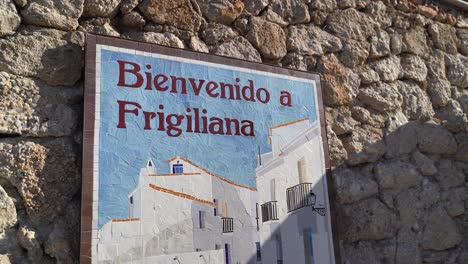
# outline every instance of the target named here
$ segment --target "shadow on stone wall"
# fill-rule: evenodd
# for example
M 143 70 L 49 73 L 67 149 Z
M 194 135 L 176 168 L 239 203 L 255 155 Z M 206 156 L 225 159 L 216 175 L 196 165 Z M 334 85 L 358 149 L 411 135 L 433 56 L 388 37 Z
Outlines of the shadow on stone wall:
M 387 134 L 384 139 L 371 141 L 367 139 L 352 142 L 361 145 L 361 149 L 351 153 L 349 145 L 347 161 L 361 160 L 352 166 L 343 162 L 332 170 L 332 185 L 336 191 L 335 201 L 337 229 L 342 263 L 365 264 L 374 263 L 465 263 L 468 259 L 468 190 L 466 184 L 468 180 L 468 144 L 465 133 L 453 135 L 441 125 L 417 122 L 410 122 Z M 340 155 L 339 146 L 331 145 L 331 155 L 333 159 Z M 298 219 L 282 219 L 283 224 L 279 224 L 276 230 Z M 276 242 L 277 236 L 273 235 L 269 239 Z M 249 263 L 257 263 L 255 255 Z M 333 132 L 328 137 L 337 137 Z M 330 144 L 334 142 L 333 138 L 329 138 Z M 309 206 L 301 210 L 310 210 Z
M 0 233 L 5 232 L 0 240 L 0 254 L 8 255 L 11 263 L 24 263 L 28 258 L 31 263 L 52 263 L 56 261 L 67 263 L 77 262 L 79 255 L 79 249 L 81 189 L 81 132 L 74 134 L 81 130 L 83 89 L 80 83 L 71 87 L 59 86 L 52 86 L 43 80 L 15 75 L 10 73 L 0 72 L 0 109 L 6 107 L 10 110 L 2 114 L 3 123 L 0 127 L 0 185 L 6 190 L 7 196 L 6 201 L 12 201 L 16 213 L 0 214 L 1 219 L 13 220 L 6 225 L 0 224 Z M 51 43 L 43 43 L 29 48 L 45 48 L 41 63 L 44 67 L 41 71 L 48 76 L 40 75 L 46 79 L 73 84 L 80 78 L 82 63 L 81 47 L 74 45 L 59 45 L 53 48 Z M 7 69 L 13 71 L 22 71 L 37 70 L 38 65 L 34 56 L 27 58 L 19 56 L 15 60 L 30 60 L 20 69 Z M 73 59 L 76 67 L 59 64 Z M 52 41 L 48 37 L 44 37 L 44 41 Z M 5 49 L 14 48 L 4 44 Z M 74 50 L 74 54 L 70 54 L 69 49 Z M 16 229 L 6 229 L 14 225 Z M 48 49 L 42 45 L 49 45 Z

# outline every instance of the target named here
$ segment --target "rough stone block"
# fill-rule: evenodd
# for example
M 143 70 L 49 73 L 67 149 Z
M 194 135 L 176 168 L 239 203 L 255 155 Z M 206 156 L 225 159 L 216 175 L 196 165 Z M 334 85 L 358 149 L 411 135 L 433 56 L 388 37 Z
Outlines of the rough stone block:
M 43 29 L 33 27 L 25 29 L 18 34 L 0 39 L 0 70 L 18 75 L 38 77 L 50 85 L 74 85 L 81 77 L 84 57 L 83 52 L 83 35 L 75 32 L 69 33 L 52 29 Z

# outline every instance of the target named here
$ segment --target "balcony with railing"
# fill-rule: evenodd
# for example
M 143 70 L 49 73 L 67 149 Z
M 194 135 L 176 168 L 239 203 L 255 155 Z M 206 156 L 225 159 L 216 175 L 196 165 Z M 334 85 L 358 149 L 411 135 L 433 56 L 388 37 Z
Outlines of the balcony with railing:
M 234 222 L 233 218 L 222 217 L 223 229 L 223 233 L 232 233 L 234 228 Z
M 311 183 L 302 183 L 297 185 L 296 185 L 287 189 L 286 193 L 287 199 L 287 204 L 288 212 L 291 212 L 301 208 L 304 207 L 315 204 L 315 196 L 312 191 L 313 184 Z
M 263 222 L 265 222 L 273 220 L 278 220 L 277 205 L 277 201 L 271 201 L 261 205 L 262 221 Z
M 288 212 L 291 212 L 307 206 L 311 206 L 313 212 L 315 212 L 321 216 L 325 216 L 326 212 L 326 208 L 321 205 L 320 207 L 316 207 L 316 194 L 312 191 L 313 183 L 302 183 L 289 188 L 288 188 L 286 193 L 287 199 L 287 204 Z

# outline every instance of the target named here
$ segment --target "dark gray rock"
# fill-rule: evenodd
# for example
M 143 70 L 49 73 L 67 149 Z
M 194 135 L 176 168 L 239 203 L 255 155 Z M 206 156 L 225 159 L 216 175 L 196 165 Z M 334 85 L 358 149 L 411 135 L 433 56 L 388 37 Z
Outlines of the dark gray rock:
M 428 32 L 436 48 L 452 54 L 455 54 L 457 51 L 457 42 L 458 40 L 456 34 L 456 29 L 450 25 L 437 22 L 432 24 L 428 27 Z
M 260 54 L 245 38 L 238 36 L 230 41 L 225 43 L 221 45 L 216 49 L 214 53 L 216 54 L 234 58 L 247 60 L 249 61 L 262 62 Z
M 48 140 L 4 139 L 0 142 L 0 179 L 8 181 L 18 192 L 21 198 L 21 202 L 27 214 L 29 221 L 36 224 L 45 223 L 49 223 L 54 220 L 80 190 L 81 182 L 81 156 L 71 138 L 61 138 Z
M 424 213 L 423 206 L 420 200 L 418 193 L 418 189 L 412 188 L 407 191 L 402 192 L 398 193 L 395 197 L 395 204 L 398 211 L 399 221 L 400 219 L 400 225 L 406 227 L 412 227 L 412 230 L 419 231 L 419 227 L 418 223 L 422 218 Z M 414 240 L 417 241 L 418 239 Z
M 382 112 L 399 108 L 402 104 L 403 100 L 402 96 L 399 92 L 397 87 L 395 84 L 391 84 L 380 82 L 368 86 L 359 90 L 357 97 L 360 101 L 377 111 Z
M 454 56 L 447 54 L 445 58 L 446 66 L 446 75 L 451 84 L 457 86 L 461 88 L 468 88 L 468 58 L 461 55 Z
M 83 63 L 83 35 L 79 33 L 68 33 L 51 29 L 28 28 L 16 35 L 0 39 L 0 67 L 0 71 L 5 71 L 17 75 L 38 77 L 50 85 L 73 85 L 81 78 Z
M 387 57 L 379 60 L 374 61 L 369 64 L 371 68 L 375 70 L 379 75 L 381 80 L 387 82 L 392 82 L 396 80 L 403 75 L 403 70 L 400 61 L 400 57 L 392 55 L 392 56 Z
M 119 10 L 120 5 L 122 1 L 123 0 L 84 0 L 84 2 L 83 15 L 89 17 L 112 17 L 116 15 Z
M 380 30 L 379 32 L 378 30 L 376 35 L 371 37 L 370 40 L 371 45 L 370 48 L 369 57 L 372 58 L 378 58 L 390 55 L 391 51 L 390 46 L 390 37 L 386 31 Z
M 269 4 L 269 0 L 244 0 L 244 2 L 245 10 L 246 10 L 255 15 L 257 15 Z
M 402 51 L 414 54 L 420 56 L 425 56 L 427 53 L 429 48 L 428 47 L 426 33 L 424 27 L 418 26 L 416 26 L 410 29 L 411 30 L 404 31 L 403 38 L 403 42 Z
M 329 15 L 326 23 L 329 30 L 340 37 L 363 41 L 376 33 L 375 29 L 377 25 L 368 15 L 360 12 L 352 8 L 344 10 L 338 10 Z
M 379 162 L 376 166 L 374 170 L 375 176 L 379 184 L 380 188 L 387 189 L 392 188 L 396 185 L 400 187 L 412 187 L 417 186 L 421 183 L 422 178 L 418 171 L 412 164 L 397 160 L 389 161 Z
M 56 28 L 61 30 L 72 31 L 78 27 L 78 19 L 82 14 L 84 0 L 72 0 L 68 1 L 52 0 L 31 0 L 25 8 L 21 10 L 21 15 L 24 23 L 33 25 Z
M 421 120 L 423 121 L 430 120 L 435 114 L 430 100 L 427 94 L 417 85 L 413 83 L 409 82 L 404 82 L 398 81 L 395 83 L 403 99 L 402 110 L 405 114 L 408 120 Z
M 122 0 L 120 7 L 122 14 L 127 14 L 134 10 L 138 5 L 140 1 L 141 0 Z
M 331 125 L 331 127 L 336 134 L 338 136 L 346 134 L 353 132 L 354 128 L 358 123 L 351 116 L 351 112 L 348 108 L 344 107 L 339 107 L 337 108 L 331 109 L 331 111 L 327 111 L 326 117 L 327 119 L 327 123 Z
M 43 252 L 39 239 L 39 235 L 36 231 L 29 227 L 25 226 L 21 226 L 18 230 L 16 235 L 18 242 L 21 246 L 22 247 L 27 250 L 28 254 L 28 257 L 31 262 L 36 263 L 43 262 L 42 257 L 43 259 Z
M 450 99 L 451 95 L 451 85 L 449 81 L 444 79 L 430 79 L 427 91 L 428 94 L 434 107 L 434 108 L 438 108 L 446 106 Z
M 342 44 L 340 39 L 324 31 L 317 27 L 312 25 L 308 26 L 302 25 L 292 26 L 289 29 L 289 36 L 287 40 L 287 50 L 290 52 L 296 52 L 302 55 L 321 55 L 332 52 L 336 52 L 342 49 Z
M 331 128 L 327 127 L 327 135 L 329 147 L 329 152 L 330 160 L 332 168 L 335 168 L 339 166 L 344 163 L 344 162 L 347 158 L 347 153 L 343 146 L 342 142 L 341 141 L 336 135 Z
M 396 218 L 394 214 L 382 203 L 378 199 L 370 198 L 350 205 L 342 206 L 341 209 L 340 221 L 338 223 L 341 236 L 342 239 L 347 241 L 370 240 L 379 240 L 393 237 L 395 232 Z
M 189 46 L 192 50 L 200 52 L 207 53 L 209 52 L 209 50 L 205 43 L 197 37 L 193 36 L 190 40 Z
M 449 100 L 446 106 L 437 110 L 436 113 L 436 117 L 440 119 L 445 127 L 451 131 L 456 133 L 459 132 L 464 132 L 468 131 L 468 119 L 466 114 L 463 110 L 458 101 L 454 100 Z
M 367 59 L 369 55 L 369 51 L 370 45 L 365 41 L 358 41 L 348 39 L 345 43 L 342 51 L 339 56 L 341 62 L 348 67 L 353 68 L 357 66 L 362 65 Z
M 110 23 L 111 22 L 109 18 L 93 18 L 81 21 L 80 28 L 79 26 L 78 30 L 81 31 L 102 35 L 115 36 L 117 37 L 121 35 L 120 34 Z
M 458 168 L 457 163 L 447 159 L 443 159 L 436 163 L 438 171 L 433 177 L 438 181 L 440 186 L 442 190 L 449 190 L 450 188 L 457 187 L 463 185 L 465 180 L 465 176 L 462 169 Z
M 336 0 L 311 0 L 309 5 L 312 10 L 319 10 L 327 12 L 331 12 L 335 10 L 337 8 L 337 4 Z
M 238 34 L 233 31 L 230 27 L 220 24 L 208 24 L 206 29 L 202 30 L 201 36 L 207 45 L 219 45 L 225 42 L 229 41 L 238 35 Z
M 167 33 L 143 32 L 130 32 L 122 35 L 123 37 L 139 41 L 151 43 L 160 45 L 173 47 L 180 48 L 184 48 L 184 44 L 178 37 L 171 33 Z
M 1 1 L 0 2 L 0 37 L 1 37 L 14 34 L 16 30 L 19 26 L 21 22 L 21 19 L 17 12 L 16 8 L 12 0 L 3 0 Z
M 51 87 L 38 80 L 34 80 L 29 78 L 15 76 L 4 72 L 0 72 L 0 92 L 2 95 L 0 98 L 0 119 L 4 121 L 0 123 L 0 134 L 6 134 L 21 135 L 39 137 L 51 136 L 56 137 L 69 135 L 73 134 L 78 124 L 79 116 L 79 110 L 71 105 L 79 103 L 82 97 L 82 92 L 80 88 Z
M 391 26 L 392 25 L 392 21 L 391 12 L 387 12 L 387 6 L 381 1 L 370 1 L 369 6 L 368 4 L 364 10 L 364 12 L 367 14 L 378 24 L 379 24 L 380 28 L 385 29 Z
M 462 237 L 459 233 L 455 222 L 449 217 L 444 209 L 440 207 L 438 207 L 431 212 L 426 219 L 426 224 L 424 229 L 422 241 L 422 245 L 423 249 L 436 250 L 444 250 L 453 247 L 457 245 L 462 241 Z
M 197 2 L 203 15 L 206 17 L 209 22 L 215 22 L 224 24 L 228 25 L 234 21 L 242 12 L 244 8 L 244 3 L 240 0 L 197 0 Z
M 333 176 L 333 180 L 336 191 L 337 196 L 336 197 L 338 203 L 343 204 L 348 204 L 353 203 L 358 201 L 372 196 L 378 193 L 378 187 L 376 182 L 371 178 L 358 171 L 353 170 L 346 168 L 334 170 Z
M 352 109 L 352 117 L 356 120 L 364 124 L 367 124 L 372 126 L 373 127 L 381 128 L 385 126 L 385 123 L 386 119 L 383 115 L 376 111 L 371 109 L 367 109 L 360 106 L 354 106 Z
M 411 122 L 400 127 L 396 130 L 386 136 L 385 139 L 387 147 L 386 158 L 396 158 L 402 155 L 411 153 L 415 149 L 417 144 L 418 136 L 417 132 L 419 128 L 420 124 L 417 122 Z
M 17 220 L 17 214 L 15 206 L 13 200 L 10 198 L 1 185 L 0 186 L 0 233 L 4 233 L 5 230 L 12 227 L 16 224 Z
M 406 55 L 401 57 L 401 62 L 403 73 L 403 78 L 413 80 L 419 82 L 426 80 L 427 74 L 427 68 L 425 64 L 424 60 L 417 56 L 413 55 Z
M 132 11 L 123 15 L 120 22 L 122 26 L 129 28 L 140 29 L 140 31 L 144 27 L 146 22 L 142 15 L 135 11 Z
M 372 243 L 368 241 L 358 241 L 355 243 L 344 244 L 344 256 L 341 256 L 348 261 L 343 263 L 363 264 L 372 263 L 379 263 L 379 257 L 372 246 Z
M 468 188 L 463 187 L 459 187 L 457 188 L 453 188 L 448 191 L 443 192 L 441 196 L 442 196 L 442 200 L 444 201 L 446 211 L 450 217 L 455 217 L 463 215 L 465 212 L 465 203 L 468 199 Z
M 458 47 L 459 52 L 466 56 L 468 56 L 468 29 L 457 29 L 457 35 L 459 40 Z
M 440 125 L 426 123 L 419 126 L 417 132 L 418 138 L 417 142 L 419 148 L 423 153 L 436 154 L 450 154 L 456 151 L 457 144 L 453 136 L 447 129 Z
M 425 155 L 420 152 L 416 150 L 412 153 L 411 158 L 412 162 L 416 165 L 421 173 L 426 176 L 434 175 L 437 171 L 437 169 L 433 161 Z
M 363 128 L 356 126 L 353 132 L 350 136 L 343 138 L 343 144 L 348 154 L 348 159 L 346 162 L 350 165 L 354 165 L 371 162 L 375 162 L 384 155 L 385 151 L 385 144 L 382 138 L 381 130 L 367 126 Z
M 403 227 L 398 230 L 397 237 L 397 247 L 395 259 L 395 263 L 410 264 L 421 263 L 422 259 L 419 247 L 419 242 L 420 238 L 419 235 L 412 230 L 408 227 Z
M 371 69 L 367 67 L 363 67 L 359 73 L 358 73 L 361 80 L 361 84 L 371 84 L 380 81 L 380 77 L 379 77 L 378 73 Z
M 310 21 L 310 17 L 307 5 L 305 5 L 303 0 L 270 0 L 270 3 L 264 14 L 265 18 L 270 21 L 278 24 L 281 26 L 286 26 L 290 24 L 295 24 L 306 23 Z

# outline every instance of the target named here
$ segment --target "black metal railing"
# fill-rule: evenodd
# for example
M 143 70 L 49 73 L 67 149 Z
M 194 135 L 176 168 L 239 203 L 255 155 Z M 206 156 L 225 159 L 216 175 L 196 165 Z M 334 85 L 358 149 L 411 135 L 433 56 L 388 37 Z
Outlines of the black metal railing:
M 262 221 L 263 222 L 265 222 L 273 220 L 278 220 L 277 207 L 277 201 L 271 201 L 261 205 Z
M 234 222 L 233 218 L 222 217 L 223 225 L 223 233 L 229 233 L 233 232 L 234 226 Z
M 296 185 L 287 189 L 286 193 L 287 199 L 287 204 L 288 212 L 290 212 L 301 208 L 307 206 L 316 204 L 315 203 L 315 195 L 313 195 L 312 188 L 313 184 L 311 183 L 302 183 L 297 185 Z

